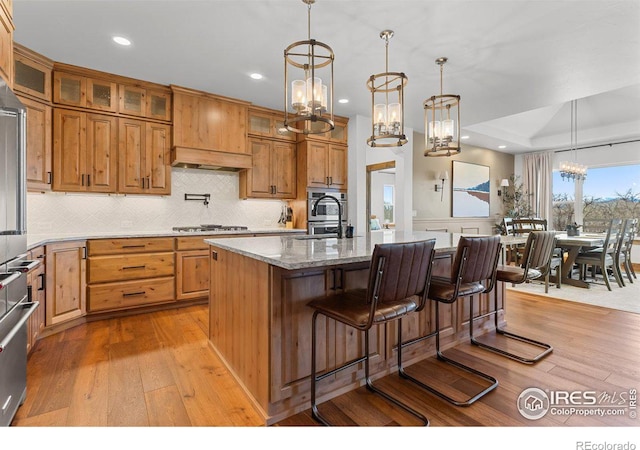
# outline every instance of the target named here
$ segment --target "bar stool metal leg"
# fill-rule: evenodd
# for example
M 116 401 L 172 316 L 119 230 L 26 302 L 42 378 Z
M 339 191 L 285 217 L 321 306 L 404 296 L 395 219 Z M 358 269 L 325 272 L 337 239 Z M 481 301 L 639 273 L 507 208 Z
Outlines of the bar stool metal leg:
M 452 359 L 443 354 L 440 347 L 440 332 L 439 307 L 440 301 L 435 301 L 435 318 L 436 329 L 435 333 L 436 343 L 436 355 L 438 360 L 442 361 L 474 375 L 491 384 L 465 400 L 457 400 L 428 385 L 408 374 L 403 369 L 400 373 L 401 376 L 411 381 L 441 398 L 457 406 L 469 406 L 479 399 L 493 390 L 498 386 L 498 380 L 494 377 Z M 470 301 L 473 303 L 473 296 Z
M 485 315 L 481 316 L 474 319 L 470 320 L 470 336 L 472 344 L 502 355 L 525 364 L 533 364 L 545 357 L 553 351 L 553 347 L 549 344 L 507 331 L 499 327 L 498 310 L 498 295 L 496 291 L 494 295 L 494 311 L 488 314 L 494 314 L 495 331 L 499 334 L 511 339 L 530 344 L 544 350 L 532 358 L 522 356 L 482 342 L 477 340 L 473 334 L 473 321 L 487 316 Z M 471 311 L 474 309 L 472 304 Z

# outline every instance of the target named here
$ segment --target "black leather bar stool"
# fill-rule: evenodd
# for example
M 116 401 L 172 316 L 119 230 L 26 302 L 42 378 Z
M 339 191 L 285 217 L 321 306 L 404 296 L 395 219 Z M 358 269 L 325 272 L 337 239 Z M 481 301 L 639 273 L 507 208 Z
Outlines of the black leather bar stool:
M 450 278 L 432 276 L 430 285 L 428 297 L 435 302 L 435 323 L 436 353 L 437 359 L 472 374 L 489 383 L 487 387 L 463 400 L 457 400 L 435 388 L 426 384 L 402 369 L 400 375 L 449 402 L 458 406 L 468 406 L 494 389 L 499 385 L 497 379 L 476 369 L 463 364 L 444 355 L 441 350 L 440 343 L 440 328 L 439 307 L 440 303 L 452 304 L 460 297 L 471 296 L 470 303 L 470 322 L 473 323 L 473 295 L 490 292 L 495 284 L 495 271 L 501 251 L 500 237 L 496 236 L 460 237 L 452 266 Z
M 425 241 L 375 245 L 372 257 L 367 289 L 358 289 L 331 296 L 312 300 L 308 304 L 314 311 L 312 320 L 311 403 L 312 414 L 315 419 L 325 425 L 331 425 L 319 412 L 316 402 L 316 388 L 319 381 L 340 371 L 364 361 L 366 386 L 369 390 L 378 394 L 420 419 L 426 425 L 430 424 L 427 418 L 396 398 L 374 386 L 370 378 L 369 365 L 369 331 L 372 326 L 398 320 L 398 342 L 402 342 L 402 317 L 423 307 L 426 301 L 434 256 L 435 238 Z M 365 355 L 318 376 L 316 372 L 316 321 L 320 314 L 364 332 Z M 401 345 L 397 351 L 398 365 L 401 368 Z
M 554 232 L 546 231 L 531 231 L 528 235 L 527 241 L 523 253 L 523 261 L 520 267 L 507 265 L 497 267 L 495 280 L 515 284 L 521 284 L 530 280 L 539 279 L 547 276 L 550 269 L 554 250 L 556 245 Z M 552 345 L 500 329 L 498 325 L 498 296 L 496 291 L 494 295 L 494 311 L 490 313 L 494 315 L 496 333 L 512 339 L 527 343 L 543 349 L 537 356 L 533 357 L 522 356 L 482 342 L 475 339 L 473 335 L 472 321 L 470 329 L 471 335 L 471 342 L 476 345 L 520 362 L 528 364 L 532 364 L 538 361 L 553 351 Z

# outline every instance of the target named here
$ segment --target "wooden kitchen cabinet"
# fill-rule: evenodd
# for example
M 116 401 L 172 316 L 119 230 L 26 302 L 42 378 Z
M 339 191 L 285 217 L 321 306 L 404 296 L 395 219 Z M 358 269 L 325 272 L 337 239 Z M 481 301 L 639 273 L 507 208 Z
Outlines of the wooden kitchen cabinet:
M 123 114 L 165 121 L 171 121 L 171 92 L 155 90 L 139 86 L 119 84 L 119 113 Z
M 47 327 L 55 325 L 84 316 L 86 312 L 86 241 L 70 241 L 46 245 L 45 260 L 46 283 L 45 322 Z
M 115 82 L 90 77 L 58 70 L 54 70 L 53 79 L 53 102 L 57 104 L 91 109 L 108 112 L 117 112 L 117 86 Z
M 171 127 L 164 124 L 148 122 L 140 120 L 119 118 L 119 142 L 118 146 L 119 164 L 119 173 L 118 192 L 125 193 L 165 195 L 170 194 L 171 188 L 170 143 Z
M 26 137 L 27 141 L 26 150 L 26 161 L 27 165 L 26 169 L 27 187 L 28 191 L 47 191 L 51 190 L 52 178 L 52 107 L 45 103 L 39 102 L 19 95 L 18 97 L 25 107 L 27 112 L 26 125 Z
M 280 111 L 271 110 L 253 106 L 248 109 L 247 118 L 247 131 L 249 136 L 263 137 L 291 141 L 296 141 L 296 134 L 287 130 L 284 126 L 284 114 Z
M 173 238 L 132 238 L 122 239 L 89 240 L 88 245 L 89 258 L 87 274 L 88 286 L 88 313 L 121 310 L 175 301 L 175 271 L 173 245 Z
M 341 144 L 311 140 L 307 140 L 299 143 L 298 160 L 298 180 L 306 180 L 306 188 L 333 188 L 341 190 L 347 190 L 347 147 Z
M 16 92 L 44 102 L 50 104 L 52 95 L 51 84 L 53 65 L 53 61 L 19 44 L 13 43 L 14 55 L 14 89 Z
M 8 86 L 12 88 L 13 84 L 14 63 L 13 42 L 14 26 L 12 16 L 12 4 L 4 0 L 0 5 L 0 77 L 4 78 Z
M 240 173 L 239 180 L 241 198 L 269 198 L 292 199 L 296 197 L 296 144 L 292 142 L 254 138 L 248 138 L 249 146 L 252 157 L 252 168 Z
M 53 190 L 69 192 L 94 192 L 115 193 L 117 186 L 117 144 L 117 120 L 114 116 L 87 113 L 79 111 L 59 108 L 54 108 L 53 117 L 54 128 L 53 135 Z
M 42 263 L 37 267 L 28 272 L 27 278 L 29 301 L 39 302 L 39 306 L 33 314 L 29 318 L 27 325 L 28 334 L 27 341 L 27 352 L 32 351 L 35 346 L 37 340 L 44 330 L 45 324 L 45 305 L 46 301 L 45 292 L 45 288 L 46 284 L 45 279 L 45 249 L 43 245 L 28 252 L 28 260 L 38 260 Z
M 208 297 L 209 291 L 209 272 L 210 268 L 209 259 L 209 253 L 207 249 L 183 251 L 176 251 L 176 296 L 177 300 L 187 300 Z
M 173 146 L 181 148 L 247 155 L 247 116 L 248 102 L 232 99 L 176 86 L 172 86 L 173 94 L 173 121 L 174 127 Z

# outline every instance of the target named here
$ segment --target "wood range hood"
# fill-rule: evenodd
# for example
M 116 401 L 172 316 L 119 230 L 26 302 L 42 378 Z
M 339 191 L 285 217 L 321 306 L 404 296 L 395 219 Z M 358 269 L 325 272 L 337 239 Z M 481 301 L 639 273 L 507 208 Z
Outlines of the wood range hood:
M 247 113 L 249 102 L 230 98 L 178 86 L 172 85 L 173 103 L 173 144 L 171 150 L 171 166 L 236 172 L 252 168 L 252 155 L 247 150 Z
M 171 148 L 171 165 L 175 167 L 190 168 L 236 172 L 252 167 L 252 159 L 251 155 L 242 153 L 233 153 L 211 150 L 181 147 L 175 147 Z

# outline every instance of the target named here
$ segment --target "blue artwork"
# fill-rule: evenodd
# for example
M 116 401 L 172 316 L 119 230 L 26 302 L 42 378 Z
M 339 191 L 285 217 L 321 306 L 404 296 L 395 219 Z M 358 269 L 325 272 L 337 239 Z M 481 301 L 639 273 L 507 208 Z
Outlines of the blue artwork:
M 490 170 L 488 166 L 481 165 L 457 161 L 453 161 L 452 206 L 452 217 L 489 217 L 490 209 Z

